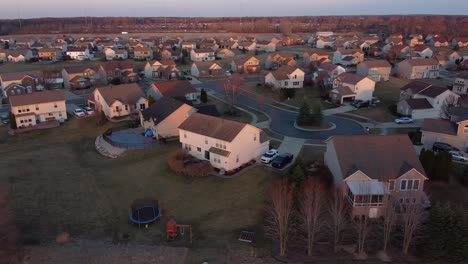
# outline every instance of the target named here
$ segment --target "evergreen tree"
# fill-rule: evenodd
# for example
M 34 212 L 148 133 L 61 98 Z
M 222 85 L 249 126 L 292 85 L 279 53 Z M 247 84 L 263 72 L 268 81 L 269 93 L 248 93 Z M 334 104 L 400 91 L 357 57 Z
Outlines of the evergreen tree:
M 297 118 L 296 123 L 300 126 L 310 125 L 310 124 L 312 117 L 311 112 L 309 106 L 306 101 L 303 101 L 303 102 L 299 111 L 298 117 Z
M 148 96 L 147 98 L 148 102 L 148 106 L 150 106 L 154 104 L 156 102 L 153 96 L 149 95 Z
M 463 216 L 463 213 L 459 210 L 454 209 L 447 205 L 437 204 L 431 209 L 429 219 L 428 228 L 426 232 L 426 237 L 422 245 L 422 249 L 425 257 L 434 260 L 446 261 L 452 263 L 465 261 L 468 257 L 468 228 L 467 223 Z
M 313 103 L 312 110 L 312 114 L 311 121 L 312 125 L 319 126 L 320 126 L 323 120 L 322 106 L 321 106 L 320 102 L 317 101 Z
M 208 101 L 207 92 L 203 89 L 201 89 L 200 95 L 200 99 L 202 103 L 207 103 Z
M 15 129 L 17 128 L 16 120 L 14 114 L 11 112 L 9 112 L 9 118 L 10 128 Z
M 306 178 L 307 176 L 307 167 L 303 160 L 299 158 L 298 158 L 290 171 L 289 176 L 288 174 L 288 179 L 291 184 L 294 183 L 296 187 L 298 187 L 299 188 Z

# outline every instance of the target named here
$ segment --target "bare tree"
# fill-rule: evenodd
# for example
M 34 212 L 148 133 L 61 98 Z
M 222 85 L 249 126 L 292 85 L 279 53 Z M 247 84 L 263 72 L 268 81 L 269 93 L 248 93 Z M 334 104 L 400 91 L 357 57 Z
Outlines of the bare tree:
M 19 252 L 17 232 L 13 214 L 11 206 L 11 200 L 9 196 L 6 191 L 2 188 L 0 191 L 0 263 L 6 263 L 11 264 L 19 262 Z
M 354 224 L 356 229 L 357 237 L 357 245 L 356 252 L 359 257 L 364 257 L 365 255 L 365 247 L 370 228 L 371 223 L 368 215 L 361 215 L 354 217 Z
M 287 248 L 290 232 L 291 217 L 293 206 L 293 197 L 294 187 L 287 182 L 289 181 L 285 178 L 281 178 L 273 181 L 268 193 L 269 197 L 271 201 L 271 205 L 267 208 L 268 216 L 268 222 L 270 230 L 270 234 L 276 239 L 278 240 L 279 246 L 280 256 L 285 256 Z
M 421 225 L 423 217 L 423 212 L 421 204 L 419 201 L 410 201 L 414 198 L 406 198 L 404 203 L 400 203 L 400 212 L 402 216 L 402 220 L 403 238 L 403 244 L 402 246 L 404 254 L 407 254 L 410 246 L 413 240 L 415 233 Z
M 225 79 L 224 86 L 224 92 L 230 103 L 231 111 L 232 113 L 234 110 L 234 106 L 236 102 L 241 85 L 242 86 L 243 82 L 241 77 L 239 73 L 235 73 Z
M 331 219 L 328 225 L 333 235 L 333 244 L 334 252 L 337 253 L 338 251 L 338 246 L 341 242 L 343 230 L 345 229 L 347 225 L 348 209 L 343 193 L 338 187 L 334 191 L 333 196 L 328 206 L 328 211 L 330 215 Z
M 382 228 L 383 250 L 385 253 L 387 249 L 390 241 L 394 232 L 397 218 L 397 204 L 395 200 L 392 196 L 388 195 L 387 195 L 385 196 L 384 197 L 384 204 L 382 218 Z
M 300 210 L 304 225 L 307 235 L 307 252 L 310 257 L 313 251 L 314 244 L 321 229 L 323 225 L 323 204 L 326 195 L 324 185 L 317 180 L 312 178 L 308 178 L 305 182 L 303 186 L 302 193 L 302 199 L 300 202 Z
M 290 35 L 292 32 L 292 25 L 290 21 L 286 19 L 281 19 L 279 27 L 281 33 L 285 35 Z
M 450 115 L 450 108 L 456 106 L 458 101 L 456 96 L 452 94 L 448 96 L 447 97 L 443 103 L 443 104 L 441 107 L 442 113 L 441 111 L 442 118 L 448 118 Z

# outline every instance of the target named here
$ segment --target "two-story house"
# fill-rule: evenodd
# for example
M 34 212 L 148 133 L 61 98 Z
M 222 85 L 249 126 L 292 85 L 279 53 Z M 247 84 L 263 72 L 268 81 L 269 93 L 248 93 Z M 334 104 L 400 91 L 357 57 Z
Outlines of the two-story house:
M 106 48 L 104 52 L 107 61 L 108 60 L 123 60 L 128 59 L 128 54 L 127 50 L 123 49 L 107 48 Z
M 364 61 L 358 64 L 357 67 L 357 74 L 362 76 L 366 76 L 373 80 L 377 82 L 384 81 L 388 81 L 390 76 L 391 70 L 392 68 L 390 64 L 387 60 L 373 60 L 369 61 Z
M 191 61 L 196 62 L 208 61 L 212 61 L 216 59 L 215 55 L 215 51 L 211 49 L 192 49 L 190 52 L 190 57 Z
M 32 93 L 36 91 L 44 90 L 44 83 L 41 71 L 29 71 L 25 72 L 0 73 L 0 91 L 3 97 L 8 97 L 12 95 L 25 94 Z
M 63 55 L 63 54 L 62 50 L 54 48 L 43 48 L 38 51 L 38 56 L 40 60 L 56 61 L 60 61 L 62 59 Z
M 138 81 L 138 75 L 133 72 L 133 63 L 105 63 L 100 65 L 98 68 L 98 73 L 100 77 L 101 84 L 107 84 L 114 80 L 118 80 L 122 83 L 130 83 Z
M 178 128 L 182 122 L 186 120 L 191 114 L 197 111 L 197 109 L 171 97 L 162 97 L 156 102 L 144 110 L 140 112 L 140 121 L 141 125 L 145 130 L 150 129 L 153 135 L 157 139 L 179 136 L 179 132 Z
M 336 64 L 340 64 L 345 66 L 352 65 L 356 65 L 364 60 L 364 54 L 362 50 L 358 49 L 339 49 L 333 53 L 333 63 Z
M 275 52 L 277 49 L 277 43 L 276 43 L 273 41 L 257 41 L 256 46 L 257 47 L 255 47 L 257 51 L 268 52 Z
M 287 65 L 284 65 L 277 69 L 268 73 L 265 77 L 265 84 L 270 85 L 274 89 L 292 89 L 303 88 L 305 75 L 304 71 L 299 68 Z
M 152 96 L 155 100 L 159 100 L 163 97 L 171 97 L 180 101 L 191 105 L 200 103 L 200 94 L 191 83 L 187 80 L 176 80 L 178 81 L 173 81 L 159 82 L 153 83 L 147 93 Z
M 352 100 L 359 100 L 368 101 L 372 99 L 375 88 L 375 81 L 365 76 L 358 75 L 353 73 L 342 73 L 336 77 L 333 81 L 333 88 L 330 92 L 330 99 L 334 102 L 342 105 L 345 99 Z
M 436 142 L 441 142 L 446 143 L 463 151 L 467 151 L 468 145 L 468 119 L 465 119 L 454 122 L 452 120 L 432 119 L 424 119 L 421 130 L 422 134 L 421 138 L 421 142 L 426 149 L 432 149 L 433 144 Z
M 397 105 L 397 110 L 399 114 L 412 117 L 413 119 L 436 118 L 446 118 L 448 107 L 456 105 L 460 97 L 460 96 L 446 88 L 435 86 L 431 84 L 420 81 L 412 81 L 400 89 L 400 99 Z
M 334 180 L 335 186 L 341 189 L 344 197 L 350 204 L 352 216 L 358 216 L 365 215 L 371 218 L 377 218 L 383 216 L 384 209 L 390 197 L 401 204 L 417 203 L 422 204 L 426 203 L 427 198 L 423 190 L 424 183 L 427 179 L 424 169 L 419 160 L 411 141 L 407 135 L 388 135 L 384 136 L 374 135 L 360 135 L 358 136 L 333 136 L 326 142 L 327 148 L 324 157 L 325 165 L 329 168 Z
M 325 86 L 332 86 L 333 82 L 334 79 L 339 75 L 346 72 L 346 70 L 343 66 L 333 64 L 329 62 L 321 63 L 317 71 L 313 74 L 313 78 L 314 82 L 318 83 L 322 82 Z
M 98 74 L 96 69 L 92 67 L 84 66 L 71 66 L 69 67 L 64 67 L 61 72 L 65 89 L 69 90 L 84 89 L 90 88 L 98 82 L 100 76 Z
M 133 83 L 129 84 L 110 86 L 97 87 L 90 95 L 88 99 L 88 105 L 93 108 L 98 112 L 102 111 L 108 119 L 128 116 L 133 114 L 137 114 L 141 111 L 145 110 L 148 106 L 148 101 L 144 92 L 137 84 Z
M 329 47 L 333 47 L 335 40 L 335 38 L 331 37 L 319 37 L 315 42 L 315 44 L 316 48 L 320 49 L 324 49 Z
M 153 59 L 153 51 L 151 48 L 147 47 L 139 47 L 141 48 L 136 48 L 132 51 L 134 51 L 134 59 L 139 60 L 149 60 Z
M 287 65 L 289 66 L 293 66 L 293 67 L 298 65 L 298 63 L 296 60 L 296 54 L 290 53 L 276 53 L 274 54 L 269 54 L 265 60 L 265 68 L 270 70 L 274 70 L 279 68 L 279 67 Z
M 244 49 L 248 51 L 252 51 L 256 49 L 256 42 L 246 40 L 248 41 L 244 41 L 238 42 L 238 46 L 237 48 L 241 50 L 245 50 Z
M 25 62 L 29 61 L 34 58 L 33 52 L 29 49 L 14 49 L 14 50 L 10 48 L 8 51 L 8 55 L 7 58 L 8 62 Z
M 231 67 L 231 71 L 241 73 L 258 73 L 261 71 L 261 67 L 260 62 L 256 57 L 252 56 L 249 56 L 241 58 L 232 60 L 230 65 Z
M 191 75 L 192 75 L 196 77 L 203 77 L 218 76 L 222 76 L 225 74 L 223 69 L 221 65 L 219 63 L 211 61 L 203 61 L 199 62 L 196 62 L 192 63 L 191 70 L 190 69 Z
M 34 93 L 10 96 L 9 100 L 11 107 L 11 111 L 15 118 L 16 124 L 18 128 L 34 126 L 39 123 L 47 121 L 56 120 L 63 123 L 67 118 L 65 99 L 65 95 L 63 90 L 48 90 Z
M 434 59 L 430 58 L 426 58 L 422 59 L 407 59 L 397 64 L 397 74 L 401 77 L 407 79 L 414 79 L 435 78 L 439 77 L 440 66 L 438 61 Z
M 468 92 L 468 73 L 464 73 L 466 74 L 459 75 L 459 76 L 455 78 L 452 91 L 460 95 L 466 95 Z
M 75 60 L 83 60 L 88 59 L 92 57 L 90 52 L 89 48 L 85 46 L 86 47 L 69 47 L 66 52 L 66 54 L 70 59 Z
M 232 171 L 255 159 L 264 153 L 269 150 L 269 137 L 262 130 L 251 125 L 198 113 L 192 113 L 179 127 L 179 139 L 183 149 L 196 158 L 202 160 L 208 160 L 213 167 L 228 172 Z
M 312 64 L 310 63 L 315 63 L 320 61 L 321 63 L 325 62 L 329 62 L 329 53 L 325 51 L 319 51 L 308 51 L 303 53 L 303 63 L 304 67 L 308 67 Z
M 144 69 L 145 77 L 150 78 L 165 79 L 167 80 L 176 79 L 181 76 L 180 72 L 177 68 L 175 61 L 171 60 L 163 60 L 159 61 L 153 61 L 147 62 Z

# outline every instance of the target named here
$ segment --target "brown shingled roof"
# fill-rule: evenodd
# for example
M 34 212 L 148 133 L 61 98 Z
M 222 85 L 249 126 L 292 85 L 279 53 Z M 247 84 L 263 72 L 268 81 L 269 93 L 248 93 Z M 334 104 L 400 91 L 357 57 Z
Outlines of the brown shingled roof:
M 144 92 L 136 83 L 130 83 L 132 84 L 127 84 L 111 86 L 97 87 L 96 90 L 99 91 L 102 96 L 106 102 L 110 106 L 117 100 L 123 103 L 132 105 L 136 103 L 141 97 L 146 97 Z
M 151 86 L 154 89 L 158 88 L 157 89 L 165 96 L 174 97 L 172 98 L 184 97 L 185 99 L 185 95 L 191 93 L 196 93 L 197 91 L 190 82 L 191 81 L 185 80 L 177 80 L 175 81 L 169 81 L 153 83 Z
M 353 73 L 346 73 L 346 72 L 337 76 L 335 79 L 341 82 L 351 84 L 356 84 L 358 83 L 365 78 L 366 78 L 365 76 L 361 76 Z
M 42 73 L 39 71 L 23 71 L 25 72 L 20 72 L 2 73 L 0 74 L 1 80 L 5 82 L 6 81 L 10 81 L 21 80 L 23 77 L 28 76 L 38 78 L 42 76 Z
M 424 119 L 421 130 L 424 131 L 443 134 L 450 135 L 457 135 L 457 124 L 453 123 L 448 120 L 438 119 Z
M 433 108 L 432 106 L 427 99 L 423 98 L 417 98 L 415 99 L 407 99 L 405 100 L 407 104 L 412 108 L 410 109 L 429 109 Z
M 179 127 L 179 129 L 188 131 L 194 133 L 218 139 L 223 141 L 230 142 L 234 139 L 247 124 L 242 123 L 234 121 L 211 116 L 197 113 L 192 113 Z
M 271 73 L 277 81 L 278 80 L 284 80 L 289 79 L 288 75 L 289 75 L 299 68 L 287 65 L 284 65 L 282 66 L 276 70 L 271 72 Z
M 360 63 L 364 65 L 365 65 L 369 68 L 382 68 L 387 67 L 391 68 L 391 67 L 390 63 L 386 60 L 372 60 L 368 61 L 364 61 Z
M 410 65 L 413 66 L 424 66 L 435 65 L 439 65 L 438 61 L 432 58 L 427 58 L 423 59 L 407 59 L 400 63 L 406 62 Z
M 46 91 L 30 93 L 31 94 L 25 94 L 10 96 L 9 99 L 11 106 L 16 106 L 29 105 L 61 101 L 65 101 L 65 94 L 63 90 L 46 90 Z
M 345 178 L 358 170 L 360 170 L 371 178 L 386 181 L 397 178 L 410 169 L 413 168 L 425 176 L 425 172 L 421 164 L 411 141 L 407 135 L 387 135 L 383 136 L 377 135 L 360 135 L 358 136 L 334 136 L 330 139 L 335 147 L 338 163 Z

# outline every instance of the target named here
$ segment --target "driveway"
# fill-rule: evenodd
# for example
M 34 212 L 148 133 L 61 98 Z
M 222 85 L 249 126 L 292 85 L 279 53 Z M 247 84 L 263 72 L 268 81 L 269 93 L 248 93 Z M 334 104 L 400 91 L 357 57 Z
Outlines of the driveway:
M 313 139 L 324 140 L 334 135 L 360 135 L 365 134 L 363 127 L 358 123 L 352 120 L 334 116 L 326 116 L 324 117 L 327 121 L 335 124 L 336 128 L 332 130 L 312 132 L 299 130 L 293 126 L 297 116 L 297 112 L 290 111 L 267 104 L 257 102 L 257 100 L 247 95 L 239 94 L 237 100 L 237 104 L 240 106 L 248 107 L 262 111 L 266 113 L 271 118 L 270 129 L 275 132 L 286 136 L 307 139 Z M 214 91 L 220 96 L 224 96 L 223 83 L 219 81 L 214 81 L 195 85 L 195 87 L 208 89 Z

